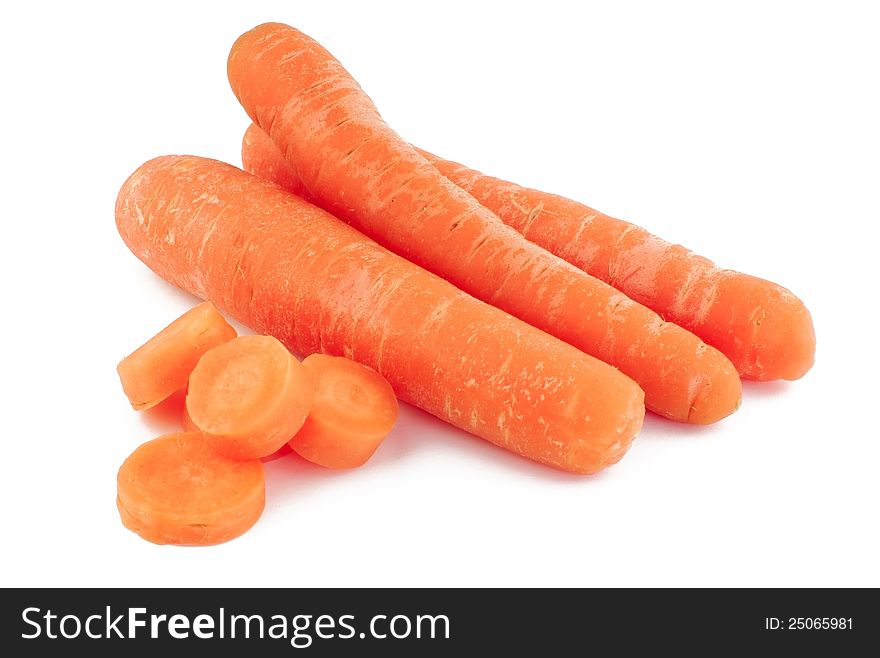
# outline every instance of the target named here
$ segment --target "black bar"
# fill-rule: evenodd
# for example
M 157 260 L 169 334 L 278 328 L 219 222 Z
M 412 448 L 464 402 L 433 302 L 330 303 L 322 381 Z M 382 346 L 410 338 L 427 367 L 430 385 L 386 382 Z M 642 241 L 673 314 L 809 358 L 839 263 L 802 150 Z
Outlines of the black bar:
M 596 648 L 613 649 L 624 655 L 647 646 L 681 655 L 714 655 L 720 651 L 770 650 L 825 652 L 829 655 L 854 655 L 856 648 L 877 647 L 880 605 L 876 590 L 810 589 L 670 589 L 472 590 L 450 589 L 178 589 L 4 589 L 0 614 L 4 655 L 58 655 L 81 648 L 90 656 L 113 655 L 133 647 L 161 650 L 161 656 L 194 655 L 192 651 L 217 649 L 226 642 L 259 656 L 288 655 L 292 652 L 322 655 L 440 656 L 484 648 L 520 655 L 594 654 Z M 117 637 L 129 634 L 130 608 L 144 608 L 132 616 L 146 625 L 134 627 L 134 639 Z M 173 638 L 166 620 L 178 614 L 176 634 L 189 633 L 185 639 Z M 232 620 L 232 615 L 261 616 L 263 639 L 259 639 L 261 620 Z M 152 615 L 166 616 L 155 623 L 157 637 L 151 639 Z M 86 629 L 96 635 L 110 635 L 110 639 L 88 639 Z M 196 637 L 196 616 L 205 615 L 198 624 L 198 632 L 212 639 Z M 287 637 L 269 638 L 271 628 Z M 295 633 L 297 648 L 290 643 Z M 244 637 L 246 625 L 251 638 Z

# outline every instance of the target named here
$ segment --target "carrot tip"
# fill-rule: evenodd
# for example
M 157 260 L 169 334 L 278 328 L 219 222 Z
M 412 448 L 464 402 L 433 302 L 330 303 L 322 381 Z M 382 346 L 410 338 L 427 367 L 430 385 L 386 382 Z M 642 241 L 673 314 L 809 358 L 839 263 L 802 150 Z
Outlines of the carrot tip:
M 802 378 L 814 365 L 816 341 L 814 327 L 810 313 L 800 300 L 791 295 L 793 299 L 788 302 L 786 312 L 768 314 L 756 332 L 755 342 L 764 348 L 756 353 L 750 369 L 743 373 L 744 377 L 761 381 L 781 379 L 792 381 Z
M 730 363 L 728 369 L 722 373 L 718 373 L 707 382 L 703 383 L 697 391 L 690 405 L 686 421 L 693 424 L 706 425 L 717 422 L 738 410 L 741 405 L 742 397 L 742 384 L 738 374 Z

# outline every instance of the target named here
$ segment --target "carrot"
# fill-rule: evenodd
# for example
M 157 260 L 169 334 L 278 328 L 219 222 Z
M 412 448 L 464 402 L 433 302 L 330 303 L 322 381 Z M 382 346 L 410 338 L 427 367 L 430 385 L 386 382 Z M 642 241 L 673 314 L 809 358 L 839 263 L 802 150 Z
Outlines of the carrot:
M 191 373 L 185 407 L 192 423 L 204 434 L 209 445 L 225 456 L 237 459 L 254 459 L 269 456 L 283 446 L 302 426 L 312 405 L 314 390 L 311 376 L 280 341 L 270 336 L 242 336 L 207 351 Z
M 687 329 L 729 357 L 741 376 L 754 380 L 798 379 L 809 370 L 814 361 L 815 339 L 811 317 L 803 303 L 783 286 L 746 274 L 721 268 L 679 245 L 671 244 L 630 223 L 603 214 L 573 200 L 499 180 L 417 149 L 446 177 L 530 241 L 537 244 L 657 312 L 666 319 Z M 246 131 L 242 146 L 243 168 L 311 201 L 308 191 L 272 140 L 254 123 Z
M 712 262 L 679 245 L 669 243 L 628 222 L 610 217 L 572 200 L 493 178 L 425 152 L 419 151 L 445 176 L 468 192 L 529 240 L 547 249 L 588 273 L 607 282 L 633 299 L 654 310 L 668 320 L 689 330 L 726 355 L 743 377 L 761 381 L 782 379 L 794 380 L 803 376 L 814 364 L 815 337 L 811 316 L 802 301 L 784 287 L 769 281 L 732 270 L 720 269 Z
M 232 47 L 228 62 L 228 74 L 233 90 L 253 120 L 271 135 L 311 197 L 325 208 L 398 254 L 448 280 L 461 289 L 619 368 L 643 387 L 648 408 L 673 420 L 711 424 L 738 409 L 742 387 L 734 367 L 721 353 L 612 288 L 524 239 L 471 197 L 449 181 L 383 122 L 374 106 L 343 67 L 316 42 L 295 29 L 279 24 L 264 24 L 241 36 Z
M 290 441 L 290 446 L 300 455 L 311 462 L 330 468 L 353 468 L 363 465 L 372 455 L 394 426 L 398 412 L 397 400 L 389 383 L 374 370 L 349 359 L 313 353 L 303 361 L 303 367 L 311 372 L 315 386 L 315 400 L 304 425 Z
M 201 356 L 209 349 L 235 337 L 236 332 L 210 302 L 204 302 L 186 312 L 142 346 L 119 363 L 117 369 L 124 391 L 134 409 L 145 410 L 155 406 L 186 384 L 190 373 Z
M 234 461 L 220 455 L 208 446 L 201 434 L 193 431 L 162 436 L 140 446 L 122 464 L 117 477 L 117 506 L 124 525 L 145 539 L 157 544 L 206 545 L 222 543 L 243 534 L 258 520 L 264 507 L 265 495 L 264 471 L 260 461 Z
M 295 353 L 308 355 L 317 352 L 347 357 L 373 368 L 389 381 L 397 396 L 452 424 L 524 456 L 568 471 L 592 473 L 620 459 L 643 422 L 643 393 L 635 383 L 615 369 L 465 293 L 386 250 L 327 213 L 269 183 L 224 163 L 190 156 L 166 156 L 143 164 L 123 185 L 116 203 L 116 223 L 121 236 L 134 254 L 170 283 L 214 301 L 220 308 L 258 332 L 274 335 Z
M 184 403 L 181 414 L 181 425 L 184 432 L 197 432 L 201 433 L 201 431 L 193 422 L 188 413 Z M 292 448 L 286 443 L 277 450 L 269 455 L 260 458 L 260 462 L 267 463 L 276 460 L 292 452 Z
M 184 404 L 181 417 L 181 426 L 184 432 L 202 432 L 195 424 L 192 420 L 188 412 L 185 404 Z
M 313 203 L 318 203 L 311 196 L 296 172 L 264 131 L 252 122 L 243 136 L 241 152 L 244 169 L 276 184 L 290 192 Z

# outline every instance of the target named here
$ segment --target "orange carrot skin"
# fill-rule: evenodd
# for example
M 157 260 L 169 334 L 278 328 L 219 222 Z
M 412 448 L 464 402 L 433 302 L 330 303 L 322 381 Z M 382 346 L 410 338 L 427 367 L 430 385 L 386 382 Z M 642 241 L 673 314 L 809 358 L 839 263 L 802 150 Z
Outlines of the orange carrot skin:
M 713 423 L 738 409 L 742 388 L 733 366 L 721 353 L 612 288 L 528 241 L 446 178 L 384 123 L 374 105 L 338 61 L 312 39 L 291 27 L 266 23 L 241 36 L 232 47 L 228 61 L 228 76 L 234 92 L 253 120 L 270 134 L 311 196 L 319 205 L 400 255 L 446 279 L 464 291 L 511 314 L 622 370 L 643 388 L 648 408 L 669 418 L 692 423 Z
M 778 284 L 732 270 L 719 269 L 714 263 L 678 245 L 667 242 L 626 221 L 616 219 L 567 198 L 527 188 L 492 177 L 420 150 L 421 154 L 443 174 L 529 240 L 559 256 L 588 273 L 614 286 L 631 298 L 661 314 L 665 319 L 688 329 L 725 354 L 743 377 L 758 380 L 799 379 L 814 363 L 815 337 L 811 316 L 801 300 Z
M 647 408 L 672 419 L 698 424 L 713 423 L 738 409 L 741 398 L 741 383 L 734 367 L 720 352 L 705 345 L 696 337 L 673 324 L 663 322 L 660 317 L 645 307 L 634 303 L 611 287 L 596 281 L 598 288 L 579 286 L 583 281 L 568 279 L 569 272 L 553 273 L 546 271 L 538 276 L 538 288 L 530 287 L 529 270 L 508 276 L 506 287 L 510 294 L 505 310 L 618 367 L 638 382 L 645 391 Z M 277 147 L 259 127 L 252 124 L 245 136 L 242 146 L 242 159 L 245 169 L 321 205 L 321 199 L 314 199 Z M 489 301 L 501 307 L 501 298 L 494 295 Z M 549 301 L 549 308 L 540 303 L 541 299 Z M 547 324 L 547 318 L 556 318 L 557 322 Z M 515 294 L 518 289 L 533 293 Z
M 729 358 L 741 376 L 759 381 L 800 379 L 814 364 L 815 337 L 811 316 L 802 301 L 779 284 L 732 270 L 719 269 L 714 263 L 678 245 L 671 244 L 630 223 L 609 216 L 570 199 L 522 186 L 486 175 L 423 150 L 416 149 L 442 173 L 523 236 L 593 276 L 607 282 L 631 298 L 660 314 L 663 318 L 689 330 Z M 270 138 L 254 123 L 247 129 L 242 148 L 243 168 L 311 200 L 307 189 Z
M 128 457 L 120 468 L 117 477 L 117 507 L 124 525 L 148 541 L 159 544 L 194 545 L 211 545 L 228 541 L 244 533 L 259 519 L 265 505 L 265 482 L 262 464 L 258 461 L 236 461 L 220 456 L 208 447 L 202 435 L 196 432 L 185 432 L 163 436 L 143 444 Z
M 247 155 L 248 161 L 243 168 L 247 171 L 259 171 L 265 179 L 273 182 L 288 191 L 315 204 L 315 202 L 297 174 L 263 131 L 259 127 L 252 123 L 244 134 L 242 142 L 242 156 Z
M 168 282 L 207 298 L 254 330 L 277 337 L 295 353 L 341 355 L 372 367 L 390 382 L 397 396 L 454 425 L 528 458 L 572 472 L 592 473 L 620 459 L 644 420 L 643 393 L 634 382 L 613 368 L 456 289 L 452 285 L 395 256 L 329 214 L 263 180 L 220 162 L 189 156 L 167 156 L 143 164 L 122 187 L 116 205 L 117 228 L 131 251 Z
M 123 388 L 133 408 L 140 411 L 154 407 L 185 385 L 190 373 L 201 356 L 209 349 L 235 337 L 236 332 L 210 302 L 204 302 L 189 310 L 119 363 L 117 369 Z

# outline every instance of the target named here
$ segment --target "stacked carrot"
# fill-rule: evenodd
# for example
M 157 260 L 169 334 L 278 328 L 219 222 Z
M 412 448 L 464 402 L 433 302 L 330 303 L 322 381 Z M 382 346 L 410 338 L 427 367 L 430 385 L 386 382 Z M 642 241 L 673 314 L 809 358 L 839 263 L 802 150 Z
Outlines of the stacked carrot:
M 794 294 L 777 284 L 742 273 L 718 268 L 715 264 L 679 245 L 671 244 L 630 223 L 603 214 L 575 201 L 487 176 L 419 149 L 420 153 L 445 176 L 529 240 L 615 288 L 720 350 L 733 364 L 742 377 L 762 381 L 799 379 L 813 364 L 815 340 L 810 313 Z M 243 168 L 306 198 L 311 198 L 301 179 L 273 141 L 255 124 L 250 124 L 242 143 Z
M 366 95 L 339 62 L 313 40 L 291 27 L 268 23 L 241 36 L 229 55 L 228 74 L 233 90 L 252 118 L 272 135 L 316 203 L 396 253 L 453 283 L 460 289 L 620 369 L 642 386 L 648 408 L 674 420 L 711 423 L 733 412 L 739 405 L 741 390 L 737 372 L 723 355 L 677 325 L 671 324 L 602 281 L 588 275 L 526 239 L 442 175 L 434 166 L 389 128 Z
M 397 418 L 397 402 L 388 384 L 375 371 L 347 360 L 315 355 L 302 365 L 274 336 L 237 336 L 213 305 L 207 301 L 186 313 L 120 363 L 118 369 L 125 391 L 146 389 L 169 369 L 180 375 L 187 389 L 181 433 L 165 435 L 140 446 L 123 464 L 117 478 L 117 506 L 124 524 L 150 542 L 186 545 L 209 545 L 235 538 L 251 527 L 261 515 L 265 500 L 265 478 L 261 461 L 279 452 L 285 443 L 311 462 L 333 468 L 350 468 L 364 464 L 392 428 Z M 144 409 L 138 398 L 128 394 L 134 408 Z M 204 336 L 216 336 L 207 350 Z M 154 402 L 160 403 L 174 392 L 170 391 Z M 156 360 L 160 349 L 166 359 Z
M 254 122 L 241 145 L 246 172 L 216 161 L 190 156 L 168 156 L 145 163 L 124 183 L 116 205 L 117 228 L 131 251 L 167 281 L 202 297 L 264 336 L 234 338 L 214 306 L 198 307 L 119 365 L 123 386 L 136 409 L 150 407 L 188 382 L 186 426 L 197 431 L 157 439 L 136 451 L 119 472 L 119 509 L 125 524 L 154 542 L 215 543 L 240 534 L 258 518 L 264 496 L 261 460 L 287 444 L 305 458 L 333 469 L 361 466 L 390 431 L 397 413 L 394 395 L 495 444 L 539 462 L 577 473 L 592 473 L 621 459 L 641 425 L 645 407 L 674 421 L 713 424 L 740 407 L 741 376 L 761 380 L 799 378 L 812 366 L 815 339 L 809 314 L 795 295 L 775 284 L 725 269 L 629 224 L 563 198 L 485 176 L 412 147 L 393 132 L 349 73 L 319 44 L 294 28 L 272 23 L 244 33 L 233 46 L 227 63 L 231 87 Z M 172 494 L 156 483 L 165 469 L 171 469 Z M 309 355 L 301 365 L 290 353 Z

